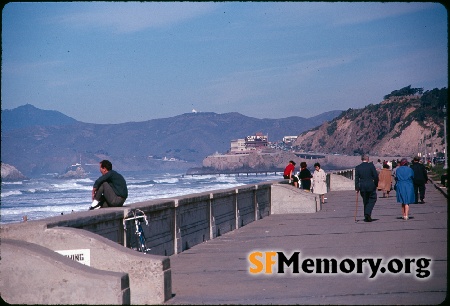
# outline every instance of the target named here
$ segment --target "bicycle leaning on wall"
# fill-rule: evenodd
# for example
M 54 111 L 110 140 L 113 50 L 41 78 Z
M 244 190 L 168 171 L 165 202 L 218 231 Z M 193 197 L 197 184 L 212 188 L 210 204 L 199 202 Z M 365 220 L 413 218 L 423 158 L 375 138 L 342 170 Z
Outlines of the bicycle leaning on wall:
M 127 221 L 134 221 L 134 225 L 135 231 L 134 233 L 136 242 L 134 247 L 130 245 L 131 248 L 145 254 L 152 249 L 146 247 L 146 240 L 144 232 L 142 225 L 144 222 L 148 227 L 148 222 L 147 217 L 143 211 L 138 209 L 133 209 L 128 213 L 128 217 L 124 218 L 123 222 L 124 230 L 127 231 Z M 129 227 L 133 227 L 130 224 Z

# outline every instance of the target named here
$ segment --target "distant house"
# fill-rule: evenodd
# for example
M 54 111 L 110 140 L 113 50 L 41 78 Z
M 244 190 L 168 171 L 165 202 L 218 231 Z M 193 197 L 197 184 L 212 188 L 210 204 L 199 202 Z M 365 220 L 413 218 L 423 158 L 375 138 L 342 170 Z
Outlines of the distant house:
M 247 149 L 261 149 L 268 146 L 268 136 L 261 133 L 255 133 L 257 134 L 251 136 L 247 136 L 245 140 L 245 145 Z
M 231 142 L 231 146 L 230 153 L 237 154 L 241 154 L 248 153 L 248 152 L 256 150 L 260 150 L 268 146 L 268 136 L 261 133 L 257 133 L 254 135 L 248 136 L 244 139 L 240 139 L 232 140 Z
M 231 140 L 231 146 L 230 153 L 238 154 L 241 153 L 246 153 L 245 139 L 238 139 L 234 140 Z
M 298 136 L 284 136 L 283 138 L 283 142 L 286 144 L 292 144 L 296 140 Z

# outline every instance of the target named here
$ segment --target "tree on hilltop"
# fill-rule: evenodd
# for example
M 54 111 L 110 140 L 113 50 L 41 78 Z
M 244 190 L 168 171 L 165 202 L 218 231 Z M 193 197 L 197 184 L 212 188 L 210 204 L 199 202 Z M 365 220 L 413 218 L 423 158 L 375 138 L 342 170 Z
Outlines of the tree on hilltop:
M 423 92 L 423 88 L 411 88 L 411 85 L 410 85 L 408 86 L 407 86 L 398 90 L 395 90 L 393 91 L 389 94 L 384 96 L 384 100 L 386 100 L 390 98 L 390 97 L 399 96 L 403 96 L 412 95 L 417 94 L 415 93 L 422 94 Z

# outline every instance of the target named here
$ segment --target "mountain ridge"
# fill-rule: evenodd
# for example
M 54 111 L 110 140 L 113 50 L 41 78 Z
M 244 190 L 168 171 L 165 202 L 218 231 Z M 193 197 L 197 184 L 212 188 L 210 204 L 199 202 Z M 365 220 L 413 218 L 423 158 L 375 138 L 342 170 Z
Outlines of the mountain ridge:
M 69 125 L 77 123 L 78 121 L 57 111 L 51 110 L 43 110 L 36 107 L 30 104 L 26 104 L 11 110 L 2 110 L 1 119 L 1 129 L 3 132 L 18 129 L 39 125 L 49 126 L 54 125 Z
M 5 131 L 2 126 L 2 148 L 1 153 L 2 161 L 15 167 L 28 176 L 38 175 L 44 173 L 61 173 L 68 165 L 80 162 L 97 165 L 101 159 L 110 159 L 117 168 L 123 171 L 129 171 L 152 169 L 156 170 L 185 169 L 200 165 L 205 157 L 216 152 L 226 152 L 230 147 L 231 140 L 261 132 L 269 135 L 269 141 L 281 140 L 285 135 L 296 135 L 317 125 L 320 120 L 331 120 L 343 111 L 332 111 L 309 119 L 298 117 L 275 119 L 259 119 L 245 116 L 236 112 L 223 114 L 208 112 L 187 113 L 168 118 L 155 119 L 139 122 L 131 122 L 115 124 L 97 124 L 74 121 L 58 125 L 51 120 L 33 126 L 16 124 L 14 129 L 7 125 Z M 2 111 L 2 124 L 4 120 L 11 112 Z

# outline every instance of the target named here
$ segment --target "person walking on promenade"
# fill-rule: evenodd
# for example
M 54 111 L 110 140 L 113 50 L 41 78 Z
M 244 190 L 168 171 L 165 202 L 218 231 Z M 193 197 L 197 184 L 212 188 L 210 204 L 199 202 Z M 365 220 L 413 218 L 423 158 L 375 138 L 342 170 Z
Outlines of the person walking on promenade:
M 377 189 L 382 191 L 383 193 L 383 198 L 387 197 L 388 199 L 389 197 L 389 192 L 391 191 L 392 185 L 392 174 L 388 164 L 386 163 L 387 164 L 383 164 L 383 168 L 379 173 L 379 180 Z
M 404 220 L 409 220 L 409 204 L 415 203 L 414 188 L 413 177 L 414 179 L 414 171 L 408 166 L 408 162 L 406 158 L 404 158 L 400 161 L 400 165 L 396 171 L 396 196 L 397 202 L 402 204 L 402 215 Z
M 378 159 L 376 164 L 375 165 L 376 170 L 379 172 L 382 170 L 383 166 L 382 161 L 381 163 L 381 159 Z
M 391 161 L 392 167 L 390 168 L 395 169 L 397 166 L 397 162 L 395 159 Z
M 361 156 L 362 163 L 355 167 L 355 189 L 357 193 L 360 192 L 363 201 L 365 222 L 372 222 L 372 211 L 374 207 L 377 200 L 377 193 L 376 189 L 378 184 L 379 178 L 378 173 L 373 163 L 369 163 L 369 157 L 366 153 Z
M 394 161 L 392 165 L 392 172 L 391 170 L 392 176 L 392 180 L 393 188 L 395 191 L 396 179 L 396 171 L 398 168 L 399 167 L 399 163 L 398 163 Z
M 100 171 L 102 174 L 94 183 L 92 191 L 92 198 L 93 202 L 89 208 L 91 210 L 100 208 L 104 206 L 109 207 L 118 207 L 123 206 L 125 201 L 128 196 L 128 191 L 126 182 L 123 176 L 117 172 L 112 169 L 112 164 L 109 160 L 104 160 L 100 162 Z
M 300 166 L 300 170 L 299 177 L 301 184 L 301 188 L 309 192 L 311 188 L 311 180 L 312 176 L 311 173 L 307 167 L 307 166 L 306 162 L 301 162 Z
M 389 167 L 389 169 L 393 169 L 392 162 L 393 161 L 387 161 L 386 163 Z
M 291 184 L 291 181 L 293 185 L 298 188 L 298 178 L 294 175 L 296 163 L 294 161 L 290 160 L 287 166 L 285 167 L 283 175 L 284 179 L 289 179 Z
M 425 184 L 427 184 L 428 180 L 427 172 L 425 166 L 421 163 L 420 162 L 420 157 L 416 156 L 417 157 L 414 157 L 412 165 L 410 166 L 414 173 L 414 178 L 413 180 L 414 186 L 415 204 L 419 203 L 419 193 L 420 195 L 420 203 L 422 204 L 426 203 L 424 201 L 426 187 Z
M 313 174 L 312 191 L 314 194 L 318 194 L 323 205 L 325 203 L 325 199 L 324 196 L 327 192 L 326 178 L 326 174 L 324 170 L 320 168 L 320 163 L 315 163 L 314 166 L 315 170 Z

